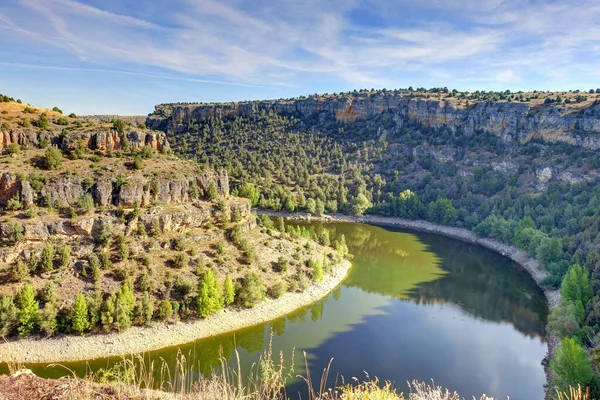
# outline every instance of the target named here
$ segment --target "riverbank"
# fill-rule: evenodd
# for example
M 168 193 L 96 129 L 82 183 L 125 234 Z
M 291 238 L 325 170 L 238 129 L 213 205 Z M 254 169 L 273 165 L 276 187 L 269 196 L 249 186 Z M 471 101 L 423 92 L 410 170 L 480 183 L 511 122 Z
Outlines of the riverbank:
M 359 217 L 340 214 L 334 214 L 318 216 L 304 213 L 296 213 L 278 212 L 266 210 L 254 210 L 259 214 L 264 214 L 275 217 L 282 217 L 295 220 L 333 222 L 349 222 L 388 226 L 442 235 L 486 248 L 496 252 L 508 258 L 526 270 L 542 290 L 548 302 L 549 313 L 560 304 L 560 291 L 541 285 L 542 280 L 547 276 L 547 272 L 539 265 L 538 261 L 532 258 L 524 251 L 513 246 L 504 244 L 492 239 L 479 237 L 469 230 L 462 228 L 451 227 L 420 220 L 411 220 L 395 217 L 386 217 L 370 215 Z M 548 352 L 543 362 L 546 375 L 547 385 L 546 398 L 553 398 L 555 394 L 548 391 L 549 385 L 553 378 L 549 364 L 554 357 L 561 340 L 546 327 L 546 341 L 548 345 Z
M 311 286 L 301 293 L 287 293 L 277 300 L 268 299 L 250 309 L 225 309 L 206 319 L 157 325 L 148 327 L 133 327 L 123 332 L 80 336 L 63 335 L 58 337 L 46 339 L 37 338 L 19 339 L 0 344 L 0 362 L 35 363 L 51 363 L 77 361 L 142 353 L 169 347 L 182 345 L 197 340 L 267 322 L 287 314 L 297 309 L 311 304 L 323 298 L 343 281 L 351 267 L 351 263 L 346 260 L 332 270 L 331 274 L 325 276 L 322 282 Z

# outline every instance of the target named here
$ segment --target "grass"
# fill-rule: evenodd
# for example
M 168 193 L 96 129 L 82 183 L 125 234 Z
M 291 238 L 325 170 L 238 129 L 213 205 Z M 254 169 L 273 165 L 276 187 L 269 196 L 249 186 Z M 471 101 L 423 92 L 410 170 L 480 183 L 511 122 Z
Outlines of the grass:
M 293 369 L 294 362 L 293 358 L 287 363 L 282 352 L 274 356 L 271 343 L 246 376 L 242 371 L 239 353 L 235 351 L 235 358 L 233 366 L 228 363 L 225 357 L 221 357 L 221 366 L 208 377 L 197 374 L 194 354 L 183 355 L 180 351 L 177 356 L 175 365 L 171 368 L 164 359 L 159 363 L 145 363 L 143 354 L 123 357 L 121 361 L 111 368 L 88 373 L 84 379 L 77 378 L 73 372 L 68 382 L 79 389 L 73 392 L 73 397 L 61 397 L 66 400 L 73 399 L 95 399 L 101 391 L 103 399 L 154 399 L 177 400 L 210 400 L 214 399 L 235 400 L 283 400 L 299 398 L 286 392 L 286 384 L 292 379 L 301 378 L 307 386 L 307 400 L 464 400 L 459 394 L 438 386 L 433 381 L 429 384 L 417 381 L 408 382 L 409 394 L 400 393 L 390 381 L 381 382 L 377 377 L 372 379 L 367 375 L 363 381 L 353 377 L 351 383 L 336 384 L 333 388 L 327 385 L 333 359 L 315 381 L 310 372 L 305 354 L 306 375 L 296 376 Z M 590 400 L 589 389 L 578 387 L 563 393 L 557 391 L 557 400 Z M 8 364 L 10 375 L 22 373 L 25 367 L 16 360 Z M 491 397 L 482 395 L 478 400 L 495 400 Z M 34 379 L 25 372 L 25 379 Z M 0 399 L 4 393 L 0 386 Z M 32 382 L 33 386 L 42 386 Z M 57 384 L 49 384 L 55 388 Z

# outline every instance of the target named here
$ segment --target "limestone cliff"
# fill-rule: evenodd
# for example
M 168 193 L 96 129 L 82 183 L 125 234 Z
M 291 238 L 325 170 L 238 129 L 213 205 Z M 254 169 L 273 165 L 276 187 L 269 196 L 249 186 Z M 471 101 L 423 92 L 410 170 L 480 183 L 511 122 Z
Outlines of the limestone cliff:
M 568 108 L 564 105 L 482 101 L 474 102 L 464 107 L 451 100 L 430 100 L 414 97 L 397 91 L 393 92 L 383 92 L 350 94 L 304 98 L 287 100 L 232 103 L 179 105 L 175 104 L 165 104 L 156 106 L 154 113 L 149 116 L 146 123 L 149 127 L 173 133 L 181 132 L 190 121 L 204 118 L 234 116 L 247 116 L 265 111 L 293 115 L 301 118 L 314 116 L 333 117 L 342 122 L 348 122 L 386 113 L 397 125 L 416 124 L 436 129 L 447 128 L 452 131 L 461 130 L 469 136 L 482 131 L 490 132 L 500 137 L 506 142 L 526 142 L 533 139 L 538 139 L 550 142 L 563 142 L 595 150 L 600 148 L 600 105 L 598 101 L 577 109 Z
M 179 174 L 175 171 L 167 175 L 158 176 L 145 174 L 141 172 L 131 172 L 127 175 L 122 177 L 122 182 L 118 182 L 115 175 L 108 172 L 100 175 L 91 180 L 80 175 L 60 176 L 48 178 L 40 190 L 35 191 L 26 177 L 8 172 L 0 172 L 0 206 L 5 206 L 10 199 L 15 197 L 21 201 L 25 207 L 40 201 L 53 206 L 67 207 L 75 205 L 87 194 L 91 194 L 97 206 L 121 205 L 126 208 L 131 208 L 138 204 L 143 207 L 155 203 L 169 204 L 174 203 L 182 203 L 193 201 L 192 197 L 206 197 L 210 186 L 213 182 L 220 197 L 225 198 L 229 197 L 229 185 L 227 172 L 223 170 L 217 171 L 206 171 L 191 175 Z

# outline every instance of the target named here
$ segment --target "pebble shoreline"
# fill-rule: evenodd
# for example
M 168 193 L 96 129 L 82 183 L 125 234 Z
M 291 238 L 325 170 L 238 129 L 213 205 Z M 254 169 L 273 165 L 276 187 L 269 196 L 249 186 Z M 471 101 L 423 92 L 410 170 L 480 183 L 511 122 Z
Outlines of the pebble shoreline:
M 325 297 L 343 281 L 351 267 L 351 263 L 345 259 L 341 264 L 334 268 L 330 274 L 325 276 L 322 282 L 314 284 L 301 293 L 287 293 L 277 300 L 268 299 L 250 309 L 229 309 L 223 310 L 206 319 L 166 324 L 158 324 L 148 327 L 132 327 L 120 333 L 97 334 L 81 336 L 63 335 L 52 338 L 31 338 L 8 341 L 0 344 L 0 362 L 37 363 L 53 363 L 89 360 L 108 357 L 117 357 L 142 353 L 185 344 L 200 339 L 267 322 L 287 314 L 297 309 L 311 304 Z

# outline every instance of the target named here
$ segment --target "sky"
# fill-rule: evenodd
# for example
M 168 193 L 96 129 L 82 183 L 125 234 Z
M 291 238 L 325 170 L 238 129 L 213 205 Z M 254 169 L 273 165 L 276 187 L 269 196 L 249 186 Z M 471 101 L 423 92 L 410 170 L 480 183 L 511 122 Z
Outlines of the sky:
M 365 88 L 447 87 L 462 90 L 583 90 L 600 87 L 600 0 L 201 0 L 0 0 L 0 92 L 32 104 L 47 107 L 57 106 L 69 113 L 96 114 L 147 115 L 161 102 L 208 102 L 287 98 L 316 93 L 330 93 Z

